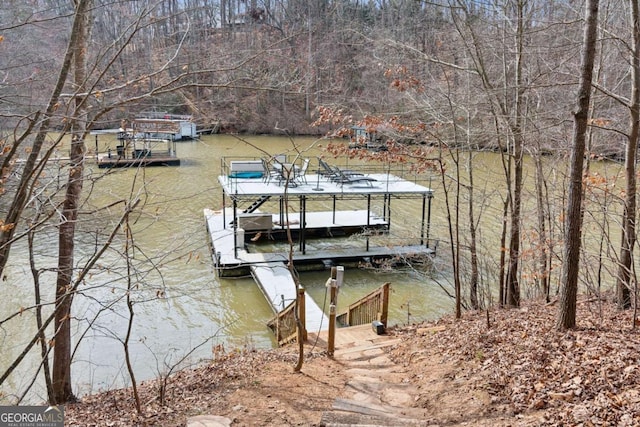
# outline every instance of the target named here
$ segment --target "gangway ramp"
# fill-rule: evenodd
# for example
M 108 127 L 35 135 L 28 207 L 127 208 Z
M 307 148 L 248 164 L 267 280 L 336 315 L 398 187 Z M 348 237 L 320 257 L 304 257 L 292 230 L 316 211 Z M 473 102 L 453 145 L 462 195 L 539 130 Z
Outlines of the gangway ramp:
M 297 286 L 289 270 L 284 262 L 267 262 L 263 263 L 257 263 L 250 266 L 251 273 L 255 280 L 275 314 L 279 313 L 283 309 L 296 298 Z M 329 320 L 322 310 L 312 298 L 305 292 L 305 304 L 306 330 L 312 332 L 328 330 Z

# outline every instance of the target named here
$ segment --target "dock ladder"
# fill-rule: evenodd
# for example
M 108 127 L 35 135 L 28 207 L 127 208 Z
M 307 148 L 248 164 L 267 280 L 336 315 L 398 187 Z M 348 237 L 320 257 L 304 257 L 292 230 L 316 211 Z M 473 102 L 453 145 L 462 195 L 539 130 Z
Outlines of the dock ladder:
M 250 213 L 252 213 L 261 206 L 268 200 L 269 200 L 271 196 L 269 195 L 264 195 L 254 201 L 251 205 L 242 211 L 243 214 Z

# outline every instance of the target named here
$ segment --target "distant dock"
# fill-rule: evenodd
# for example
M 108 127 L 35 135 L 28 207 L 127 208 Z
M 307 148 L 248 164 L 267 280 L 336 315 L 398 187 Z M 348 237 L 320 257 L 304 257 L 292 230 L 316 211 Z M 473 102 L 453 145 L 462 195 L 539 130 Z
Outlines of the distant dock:
M 136 122 L 132 129 L 124 128 L 92 131 L 91 135 L 95 135 L 95 158 L 99 168 L 115 168 L 161 166 L 180 166 L 180 161 L 176 153 L 176 139 L 172 134 L 159 132 L 163 130 L 169 132 L 172 128 L 170 127 L 166 129 L 161 126 L 151 127 Z M 108 148 L 103 152 L 99 151 L 98 135 L 108 135 L 115 134 L 117 139 L 117 146 Z M 169 137 L 160 137 L 162 134 Z
M 180 159 L 175 156 L 154 153 L 144 154 L 142 153 L 137 156 L 130 156 L 126 157 L 122 156 L 118 156 L 114 153 L 113 155 L 101 154 L 97 157 L 97 164 L 99 168 L 113 168 L 159 166 L 180 166 Z

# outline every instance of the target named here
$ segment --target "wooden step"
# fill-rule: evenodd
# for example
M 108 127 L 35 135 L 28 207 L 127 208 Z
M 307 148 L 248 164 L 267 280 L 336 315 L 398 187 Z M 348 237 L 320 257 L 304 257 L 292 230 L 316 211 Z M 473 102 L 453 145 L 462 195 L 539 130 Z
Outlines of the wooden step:
M 427 425 L 422 421 L 417 419 L 404 417 L 401 412 L 404 409 L 370 402 L 339 398 L 333 402 L 333 410 L 323 413 L 320 425 L 329 427 L 348 426 L 410 426 L 414 426 Z
M 366 415 L 337 411 L 323 413 L 319 426 L 324 427 L 400 427 L 427 426 L 427 422 L 422 422 L 418 420 L 401 420 L 395 417 L 379 416 Z

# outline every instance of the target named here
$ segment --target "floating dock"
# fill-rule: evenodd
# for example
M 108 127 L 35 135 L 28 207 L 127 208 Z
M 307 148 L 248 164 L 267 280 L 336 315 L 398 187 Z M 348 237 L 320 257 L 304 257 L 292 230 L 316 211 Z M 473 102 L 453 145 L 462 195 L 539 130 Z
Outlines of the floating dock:
M 137 156 L 131 156 L 127 157 L 107 154 L 100 154 L 97 158 L 97 164 L 99 168 L 112 168 L 157 166 L 180 166 L 180 159 L 175 156 L 153 153 L 149 153 L 147 154 L 141 154 Z
M 221 277 L 239 277 L 249 275 L 253 264 L 288 262 L 289 255 L 287 251 L 277 252 L 250 252 L 245 242 L 246 237 L 244 231 L 224 224 L 232 217 L 232 210 L 227 208 L 225 212 L 205 209 L 204 214 L 210 240 L 214 264 L 217 274 Z M 291 255 L 297 270 L 323 270 L 332 265 L 357 264 L 361 262 L 368 262 L 376 258 L 407 257 L 433 254 L 433 249 L 420 245 L 373 247 L 344 247 L 301 252 L 298 248 L 299 240 Z M 304 236 L 311 234 L 331 238 L 332 233 L 342 236 L 349 230 L 362 230 L 366 225 L 367 211 L 356 210 L 352 211 L 322 212 L 306 215 L 307 219 Z M 280 214 L 269 215 L 275 225 L 270 232 L 264 231 L 264 238 L 269 239 L 268 232 L 272 237 L 286 232 L 286 227 L 276 225 Z M 290 227 L 294 233 L 300 235 L 300 222 L 292 219 L 300 216 L 292 213 L 289 217 L 291 223 Z M 384 227 L 388 224 L 379 218 L 372 218 L 369 225 L 376 228 Z
M 277 263 L 261 263 L 251 265 L 251 272 L 254 279 L 260 288 L 275 314 L 285 309 L 287 305 L 296 299 L 296 294 L 297 286 L 294 281 L 286 264 L 282 262 Z M 321 309 L 306 292 L 305 295 L 305 310 L 306 326 L 307 330 L 316 331 L 323 331 L 328 329 L 329 322 L 327 317 Z
M 432 192 L 429 188 L 390 173 L 358 173 L 357 178 L 345 180 L 335 180 L 319 172 L 291 178 L 288 174 L 279 179 L 268 176 L 264 161 L 257 159 L 223 160 L 218 180 L 222 188 L 223 206 L 220 210 L 205 209 L 204 213 L 215 269 L 219 277 L 253 276 L 276 314 L 296 297 L 296 286 L 287 266 L 290 259 L 297 270 L 324 270 L 333 265 L 345 265 L 366 263 L 375 265 L 378 261 L 396 258 L 402 260 L 434 254 L 434 249 L 429 247 L 429 228 Z M 422 200 L 422 217 L 417 221 L 416 244 L 375 246 L 370 245 L 369 236 L 388 234 L 391 227 L 391 198 L 417 198 Z M 322 325 L 328 325 L 323 311 L 306 295 L 305 311 L 308 330 L 322 330 Z M 363 236 L 356 245 L 322 247 L 315 242 L 352 235 Z M 262 242 L 292 241 L 293 245 L 282 245 L 275 251 L 260 250 Z M 354 208 L 349 210 L 336 208 L 336 201 L 344 202 Z M 270 205 L 276 207 L 274 212 L 262 212 L 259 208 Z M 311 207 L 328 205 L 334 207 L 330 210 L 315 210 Z M 282 164 L 293 170 L 295 166 L 284 160 Z M 295 213 L 291 208 L 292 202 L 299 202 Z M 381 205 L 375 212 L 371 205 L 375 202 Z
M 149 134 L 136 133 L 132 130 L 119 129 L 117 130 L 91 131 L 95 136 L 95 145 L 96 161 L 99 168 L 111 168 L 159 166 L 180 166 L 180 160 L 177 156 L 176 151 L 176 141 L 173 139 L 162 139 L 154 138 Z M 106 152 L 100 152 L 99 148 L 98 135 L 117 133 L 117 145 L 114 147 L 108 147 Z

